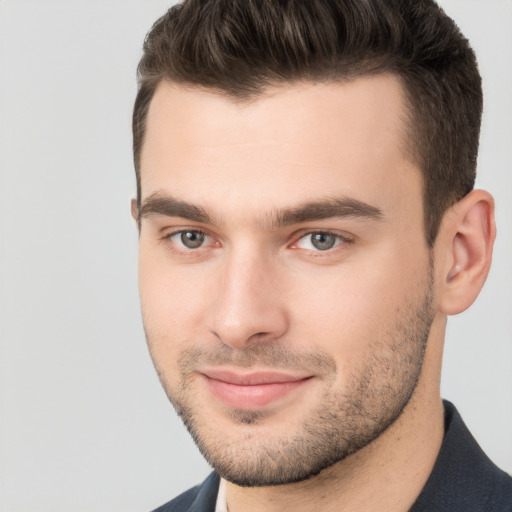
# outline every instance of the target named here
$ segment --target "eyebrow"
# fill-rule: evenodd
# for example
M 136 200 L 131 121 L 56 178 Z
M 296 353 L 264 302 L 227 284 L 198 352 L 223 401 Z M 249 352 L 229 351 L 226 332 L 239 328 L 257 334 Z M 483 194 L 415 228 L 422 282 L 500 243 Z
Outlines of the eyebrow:
M 147 218 L 154 215 L 162 215 L 170 217 L 180 217 L 195 222 L 210 224 L 215 224 L 211 215 L 203 208 L 172 197 L 158 192 L 156 192 L 143 201 L 138 213 L 137 220 L 139 223 L 143 218 Z
M 304 203 L 292 208 L 288 208 L 272 212 L 270 216 L 270 227 L 283 227 L 295 224 L 332 218 L 355 218 L 373 220 L 381 220 L 384 216 L 382 209 L 353 198 L 342 197 L 340 198 L 329 198 Z M 221 224 L 220 219 L 212 215 L 204 208 L 161 193 L 157 192 L 143 201 L 138 214 L 137 222 L 154 215 L 161 215 L 186 219 L 193 222 L 215 225 Z
M 355 199 L 343 197 L 344 198 L 330 198 L 323 200 L 309 202 L 290 209 L 287 209 L 277 212 L 275 224 L 279 226 L 284 226 L 306 222 L 331 218 L 359 218 L 373 220 L 379 220 L 384 216 L 382 210 L 376 207 Z

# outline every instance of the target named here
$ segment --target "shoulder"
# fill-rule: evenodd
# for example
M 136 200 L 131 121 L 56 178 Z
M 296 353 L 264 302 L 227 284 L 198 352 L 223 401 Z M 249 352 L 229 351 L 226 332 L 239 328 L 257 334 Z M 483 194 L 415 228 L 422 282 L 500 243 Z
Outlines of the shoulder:
M 215 508 L 220 478 L 216 473 L 211 473 L 207 479 L 203 483 L 188 490 L 167 503 L 156 509 L 152 512 L 214 512 Z
M 437 460 L 432 473 L 425 487 L 410 512 L 448 511 L 453 512 L 512 512 L 512 478 L 506 473 L 498 468 L 484 453 L 465 425 L 455 407 L 450 402 L 445 402 L 445 437 Z

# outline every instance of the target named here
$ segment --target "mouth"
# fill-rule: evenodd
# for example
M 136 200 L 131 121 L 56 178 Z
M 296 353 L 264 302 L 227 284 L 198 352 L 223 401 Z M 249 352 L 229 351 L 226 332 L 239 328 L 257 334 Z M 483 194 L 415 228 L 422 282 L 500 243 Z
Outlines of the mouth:
M 269 371 L 261 371 L 249 373 L 243 373 L 231 370 L 215 369 L 208 369 L 200 372 L 211 394 L 229 407 L 245 410 L 259 410 L 272 403 L 285 398 L 310 381 L 313 377 L 309 375 L 294 375 L 285 373 Z

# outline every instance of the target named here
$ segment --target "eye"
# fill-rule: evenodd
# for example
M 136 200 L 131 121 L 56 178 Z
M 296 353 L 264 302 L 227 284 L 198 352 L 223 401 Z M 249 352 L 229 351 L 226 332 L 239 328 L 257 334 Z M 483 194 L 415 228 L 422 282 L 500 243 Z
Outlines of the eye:
M 299 248 L 314 251 L 326 251 L 346 242 L 346 239 L 342 236 L 327 232 L 313 232 L 301 237 L 295 245 Z
M 183 247 L 187 249 L 197 249 L 203 246 L 206 241 L 210 239 L 204 232 L 191 230 L 183 230 L 174 233 L 169 236 L 169 239 L 175 244 L 179 246 Z

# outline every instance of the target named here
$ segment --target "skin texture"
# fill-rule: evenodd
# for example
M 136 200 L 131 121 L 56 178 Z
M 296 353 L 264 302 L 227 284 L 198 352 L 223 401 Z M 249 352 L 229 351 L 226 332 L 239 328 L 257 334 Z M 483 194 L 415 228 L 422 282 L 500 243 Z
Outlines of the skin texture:
M 493 237 L 492 200 L 485 192 L 474 192 L 448 212 L 435 247 L 429 251 L 424 237 L 421 173 L 407 157 L 403 97 L 399 80 L 386 74 L 341 84 L 299 84 L 276 87 L 252 102 L 239 104 L 213 92 L 161 83 L 151 103 L 141 161 L 142 207 L 133 213 L 140 218 L 140 252 L 139 283 L 143 317 L 149 349 L 164 388 L 207 459 L 229 481 L 227 494 L 230 510 L 312 510 L 312 503 L 323 503 L 322 510 L 332 510 L 344 503 L 348 510 L 408 510 L 429 476 L 442 439 L 442 408 L 438 390 L 446 313 L 460 312 L 474 300 L 487 274 Z

